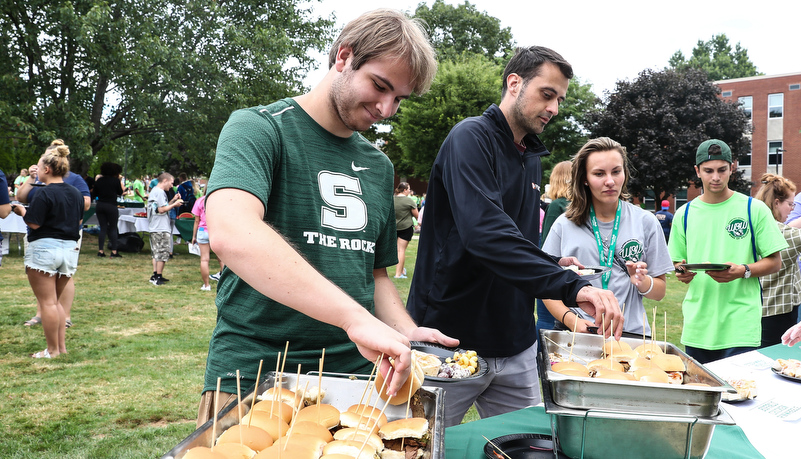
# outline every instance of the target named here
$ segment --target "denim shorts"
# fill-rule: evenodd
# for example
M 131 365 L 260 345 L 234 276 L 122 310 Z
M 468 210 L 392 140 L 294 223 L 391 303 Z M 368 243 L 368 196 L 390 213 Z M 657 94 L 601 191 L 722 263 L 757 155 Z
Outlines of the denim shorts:
M 209 235 L 206 229 L 201 227 L 198 227 L 198 229 L 196 239 L 198 244 L 209 244 Z
M 34 269 L 52 275 L 58 274 L 70 277 L 76 273 L 79 256 L 79 248 L 76 241 L 55 239 L 51 238 L 44 238 L 30 242 L 26 250 L 24 258 L 24 263 L 27 268 Z

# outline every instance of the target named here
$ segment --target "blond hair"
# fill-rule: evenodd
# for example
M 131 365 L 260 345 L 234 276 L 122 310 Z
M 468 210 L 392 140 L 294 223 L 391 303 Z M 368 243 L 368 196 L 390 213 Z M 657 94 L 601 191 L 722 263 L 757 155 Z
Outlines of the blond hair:
M 65 145 L 63 140 L 57 139 L 51 142 L 50 146 L 47 147 L 44 153 L 40 158 L 43 165 L 49 167 L 53 176 L 63 177 L 69 172 L 70 168 L 69 161 L 67 157 L 70 153 L 68 146 Z
M 577 226 L 582 226 L 589 220 L 589 211 L 592 204 L 592 197 L 588 187 L 585 183 L 587 179 L 587 162 L 590 155 L 597 152 L 616 151 L 620 154 L 623 160 L 623 170 L 625 177 L 621 190 L 620 198 L 628 199 L 627 183 L 630 176 L 629 164 L 626 149 L 619 142 L 607 137 L 600 137 L 587 142 L 574 157 L 572 167 L 572 191 L 571 201 L 566 211 L 566 217 Z
M 549 183 L 549 189 L 547 193 L 547 197 L 553 200 L 554 199 L 564 198 L 570 200 L 571 189 L 570 185 L 571 181 L 571 169 L 572 165 L 571 161 L 563 161 L 556 164 L 551 173 Z
M 329 69 L 335 64 L 338 51 L 341 47 L 349 47 L 352 51 L 351 68 L 357 70 L 368 61 L 385 58 L 394 58 L 406 60 L 412 75 L 413 93 L 420 95 L 428 91 L 436 73 L 437 65 L 434 49 L 430 43 L 422 21 L 410 18 L 403 13 L 393 9 L 377 9 L 363 14 L 346 25 L 332 46 L 329 55 Z
M 756 194 L 756 198 L 764 202 L 770 208 L 775 220 L 780 221 L 781 217 L 775 203 L 777 199 L 781 202 L 789 199 L 793 200 L 796 189 L 796 185 L 790 180 L 780 175 L 765 173 L 760 178 L 762 186 Z

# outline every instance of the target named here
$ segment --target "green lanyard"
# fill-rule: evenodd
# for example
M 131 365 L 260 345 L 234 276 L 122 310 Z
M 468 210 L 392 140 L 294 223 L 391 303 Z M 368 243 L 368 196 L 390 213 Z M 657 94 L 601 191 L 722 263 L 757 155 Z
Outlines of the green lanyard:
M 590 219 L 598 249 L 601 266 L 610 268 L 607 272 L 602 275 L 602 289 L 608 289 L 608 285 L 611 274 L 611 270 L 614 260 L 614 256 L 620 221 L 622 205 L 618 202 L 612 231 L 608 248 L 605 252 L 603 245 L 601 236 L 597 221 L 593 205 L 590 206 Z

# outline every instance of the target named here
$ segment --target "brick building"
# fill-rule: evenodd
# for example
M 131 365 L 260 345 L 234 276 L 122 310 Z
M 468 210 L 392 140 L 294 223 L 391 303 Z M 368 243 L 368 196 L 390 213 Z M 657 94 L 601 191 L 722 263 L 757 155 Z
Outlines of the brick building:
M 738 169 L 743 170 L 745 178 L 752 183 L 751 193 L 753 197 L 762 185 L 758 182 L 761 175 L 766 172 L 777 173 L 790 179 L 801 189 L 801 73 L 752 77 L 715 81 L 721 92 L 721 99 L 739 102 L 751 119 L 751 131 L 745 135 L 751 139 L 751 150 L 748 155 L 739 159 Z M 671 212 L 701 194 L 702 189 L 689 185 L 687 189 L 678 191 L 676 195 L 669 198 Z M 645 209 L 654 209 L 653 194 L 645 198 Z

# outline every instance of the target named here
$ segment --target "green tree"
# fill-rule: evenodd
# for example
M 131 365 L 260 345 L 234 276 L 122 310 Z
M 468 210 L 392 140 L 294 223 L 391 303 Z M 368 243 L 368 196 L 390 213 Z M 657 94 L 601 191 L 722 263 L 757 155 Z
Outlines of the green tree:
M 457 58 L 463 53 L 467 52 L 493 58 L 498 62 L 513 50 L 514 44 L 510 27 L 501 28 L 499 19 L 477 10 L 475 6 L 467 1 L 458 5 L 448 5 L 442 0 L 436 0 L 429 9 L 425 3 L 420 3 L 415 11 L 414 17 L 425 21 L 428 27 L 432 43 L 437 51 L 440 61 Z
M 690 57 L 686 59 L 681 51 L 676 51 L 669 61 L 669 68 L 680 70 L 691 68 L 701 69 L 707 72 L 709 79 L 713 81 L 762 75 L 748 57 L 747 50 L 741 47 L 739 41 L 733 50 L 726 34 L 714 35 L 710 41 L 699 40 Z
M 149 154 L 147 162 L 179 163 L 210 170 L 218 133 L 232 110 L 302 92 L 303 75 L 315 64 L 308 50 L 322 50 L 331 39 L 333 21 L 312 18 L 310 4 L 299 0 L 237 1 L 204 0 L 172 1 L 32 0 L 26 1 L 0 0 L 0 107 L 0 146 L 40 150 L 54 138 L 63 138 L 73 151 L 73 168 L 83 172 L 104 149 L 117 155 L 128 150 L 133 158 Z
M 402 108 L 392 123 L 393 138 L 386 140 L 390 158 L 395 161 L 397 173 L 428 180 L 431 168 L 441 145 L 453 126 L 467 117 L 480 115 L 490 104 L 499 102 L 502 68 L 491 60 L 481 55 L 468 53 L 456 60 L 442 62 L 429 92 L 419 97 L 413 97 L 401 104 Z
M 642 197 L 647 190 L 653 190 L 657 203 L 697 179 L 694 169 L 696 151 L 699 144 L 711 138 L 723 140 L 731 147 L 734 159 L 748 151 L 749 143 L 745 137 L 747 118 L 737 104 L 724 101 L 719 96 L 719 88 L 710 81 L 704 71 L 691 69 L 682 72 L 668 69 L 661 71 L 644 70 L 633 82 L 618 81 L 604 109 L 593 112 L 589 117 L 589 127 L 593 137 L 605 136 L 613 138 L 627 148 L 632 171 L 628 187 L 632 194 Z M 747 186 L 740 172 L 730 184 L 733 188 L 742 190 Z

